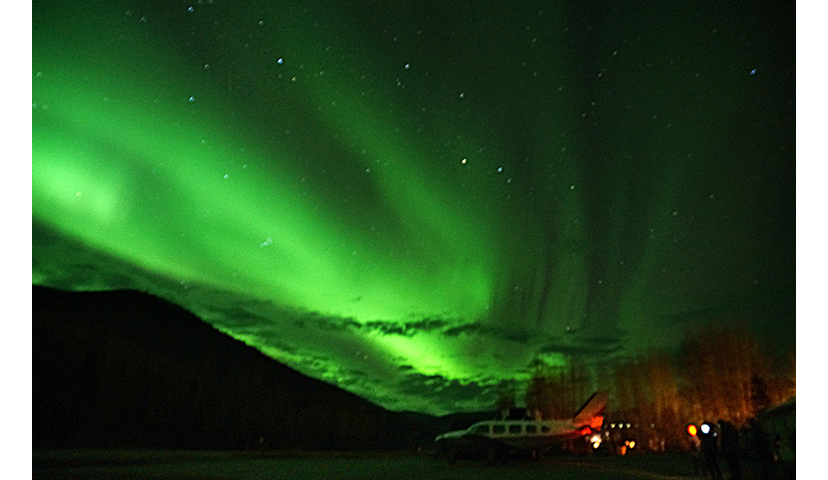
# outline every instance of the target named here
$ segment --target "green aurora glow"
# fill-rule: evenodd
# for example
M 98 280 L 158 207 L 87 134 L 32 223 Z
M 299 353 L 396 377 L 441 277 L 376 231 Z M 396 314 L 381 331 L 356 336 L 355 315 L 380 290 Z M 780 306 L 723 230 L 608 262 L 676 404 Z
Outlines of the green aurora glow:
M 389 408 L 439 412 L 489 407 L 498 384 L 524 378 L 533 359 L 562 364 L 574 356 L 600 362 L 652 347 L 675 347 L 684 325 L 716 316 L 741 315 L 761 332 L 794 341 L 794 170 L 793 7 L 762 6 L 747 16 L 737 7 L 659 9 L 574 7 L 562 2 L 423 5 L 419 3 L 336 8 L 324 2 L 207 2 L 36 2 L 33 11 L 32 153 L 33 283 L 77 290 L 139 288 L 181 304 L 226 333 L 307 374 L 330 381 Z

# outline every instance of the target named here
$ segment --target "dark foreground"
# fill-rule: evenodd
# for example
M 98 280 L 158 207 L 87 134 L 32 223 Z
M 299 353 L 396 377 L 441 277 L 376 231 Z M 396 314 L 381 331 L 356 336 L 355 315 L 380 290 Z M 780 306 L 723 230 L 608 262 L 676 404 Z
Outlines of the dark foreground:
M 545 457 L 536 462 L 518 459 L 505 465 L 491 467 L 476 461 L 460 461 L 453 465 L 431 457 L 408 454 L 280 453 L 155 451 L 35 451 L 33 455 L 33 479 L 99 479 L 104 478 L 120 480 L 181 479 L 345 479 L 486 479 L 501 480 L 515 478 L 528 479 L 579 479 L 648 479 L 693 478 L 690 456 L 680 454 L 574 457 Z

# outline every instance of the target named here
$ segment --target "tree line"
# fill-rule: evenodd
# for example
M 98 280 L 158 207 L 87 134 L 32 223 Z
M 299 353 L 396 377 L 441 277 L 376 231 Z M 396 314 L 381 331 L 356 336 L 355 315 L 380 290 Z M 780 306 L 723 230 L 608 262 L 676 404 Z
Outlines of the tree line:
M 590 364 L 572 357 L 565 366 L 552 366 L 536 360 L 525 388 L 525 405 L 531 415 L 544 419 L 570 417 L 593 391 L 600 388 L 609 392 L 608 418 L 653 426 L 669 445 L 676 446 L 686 441 L 685 426 L 689 423 L 724 420 L 741 427 L 763 410 L 786 400 L 796 394 L 795 351 L 789 353 L 783 361 L 772 361 L 745 325 L 737 324 L 687 331 L 677 353 L 654 351 L 617 361 Z M 496 407 L 500 410 L 515 404 L 515 391 L 507 389 L 499 393 Z

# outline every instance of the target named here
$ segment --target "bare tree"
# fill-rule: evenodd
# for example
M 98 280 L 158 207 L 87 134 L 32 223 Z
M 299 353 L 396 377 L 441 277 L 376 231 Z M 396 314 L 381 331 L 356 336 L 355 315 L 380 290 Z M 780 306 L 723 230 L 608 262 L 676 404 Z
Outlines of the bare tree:
M 743 323 L 736 321 L 719 321 L 722 326 L 709 328 L 689 333 L 682 344 L 681 369 L 685 398 L 694 404 L 691 410 L 700 414 L 704 418 L 696 419 L 725 419 L 737 425 L 742 425 L 755 414 L 753 395 L 756 384 L 754 377 L 767 378 L 769 370 L 759 344 Z
M 572 415 L 588 395 L 588 390 L 591 386 L 591 380 L 587 366 L 580 362 L 569 359 L 566 367 L 551 366 L 539 360 L 534 363 L 532 375 L 529 380 L 526 392 L 526 401 L 527 409 L 544 419 L 561 418 Z
M 515 407 L 515 390 L 513 386 L 507 386 L 499 389 L 496 401 L 495 409 L 499 412 L 507 411 L 511 408 Z

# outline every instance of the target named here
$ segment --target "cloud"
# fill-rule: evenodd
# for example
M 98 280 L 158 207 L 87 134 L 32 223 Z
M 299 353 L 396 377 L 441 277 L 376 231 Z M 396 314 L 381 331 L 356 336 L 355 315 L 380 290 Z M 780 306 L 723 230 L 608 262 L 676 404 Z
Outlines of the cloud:
M 345 317 L 325 315 L 317 312 L 307 312 L 300 314 L 294 318 L 294 324 L 299 327 L 304 328 L 312 327 L 324 330 L 336 331 L 357 330 L 361 329 L 362 325 L 351 317 Z
M 226 307 L 213 305 L 205 305 L 204 310 L 209 312 L 209 316 L 204 317 L 211 319 L 211 323 L 218 327 L 251 333 L 260 329 L 272 323 L 272 319 L 264 315 L 252 312 L 246 307 L 239 305 L 231 305 Z
M 384 335 L 394 335 L 411 336 L 423 332 L 427 332 L 443 328 L 450 324 L 448 321 L 436 318 L 424 318 L 420 320 L 408 322 L 393 322 L 375 321 L 365 323 L 363 327 L 368 330 L 374 331 Z
M 456 326 L 456 327 L 449 328 L 443 331 L 444 335 L 455 337 L 464 334 L 471 334 L 481 332 L 484 328 L 477 322 L 473 322 Z
M 580 358 L 594 360 L 599 360 L 617 353 L 623 349 L 623 340 L 619 337 L 602 336 L 598 337 L 582 338 L 570 340 L 568 336 L 567 341 L 554 341 L 545 343 L 537 350 L 539 354 L 544 354 L 555 353 L 570 357 Z
M 494 408 L 497 392 L 505 386 L 512 385 L 514 380 L 501 380 L 493 378 L 485 378 L 475 381 L 465 381 L 457 379 L 449 379 L 440 375 L 426 375 L 418 373 L 410 373 L 401 379 L 397 386 L 396 390 L 401 395 L 427 399 L 430 404 L 430 410 L 443 414 L 460 411 L 474 411 L 489 410 Z

